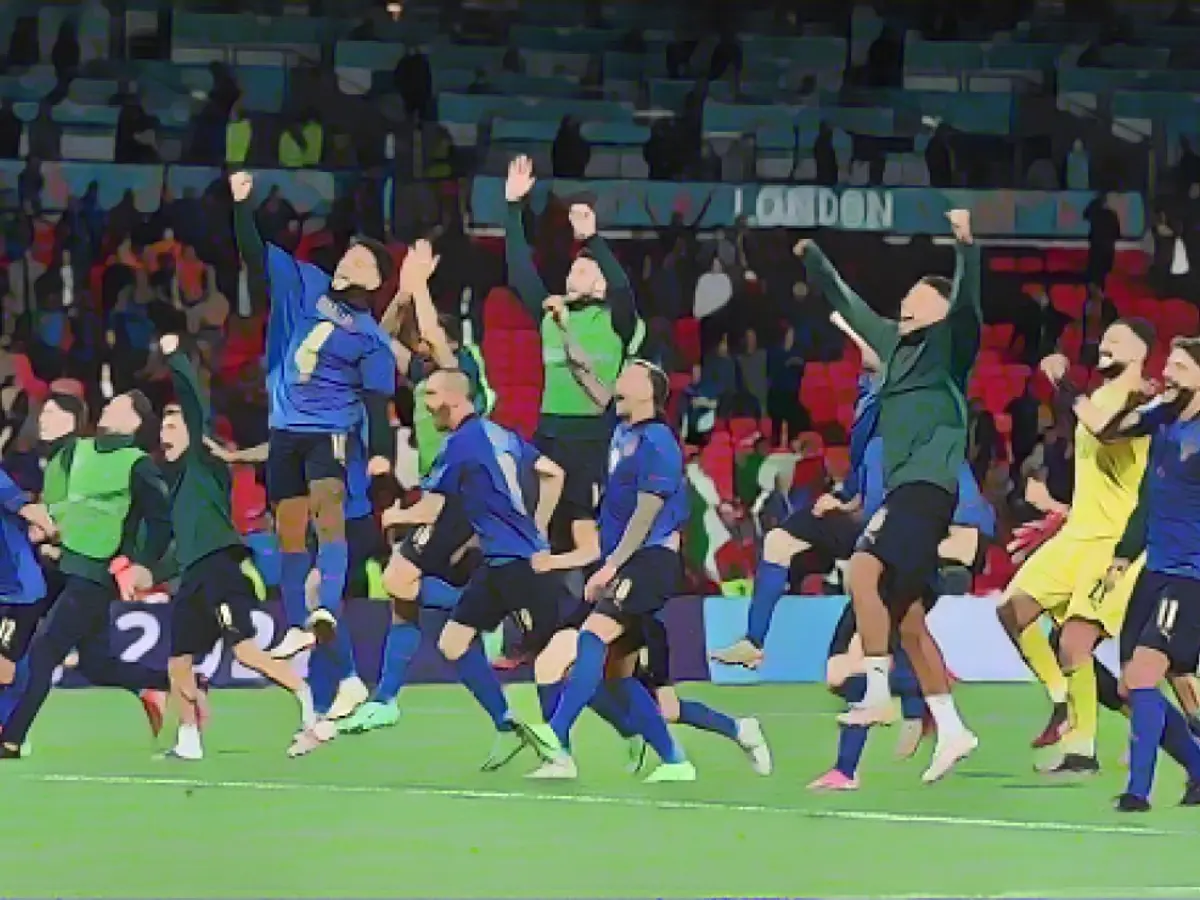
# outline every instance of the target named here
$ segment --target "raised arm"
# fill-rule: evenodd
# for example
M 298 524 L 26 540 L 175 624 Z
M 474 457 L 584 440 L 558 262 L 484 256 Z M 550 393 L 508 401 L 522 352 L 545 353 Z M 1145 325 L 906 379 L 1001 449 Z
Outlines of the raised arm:
M 965 210 L 953 210 L 947 214 L 955 237 L 956 267 L 950 301 L 950 313 L 953 314 L 961 310 L 970 309 L 981 322 L 982 320 L 981 293 L 981 251 L 972 234 L 970 213 Z
M 589 206 L 581 203 L 572 206 L 569 216 L 577 239 L 584 241 L 588 251 L 599 267 L 608 287 L 607 300 L 614 329 L 625 345 L 628 353 L 636 352 L 640 343 L 639 334 L 644 330 L 638 313 L 635 296 L 627 273 L 606 242 L 598 233 L 595 211 Z
M 209 404 L 200 387 L 198 374 L 190 359 L 185 354 L 180 352 L 180 341 L 178 335 L 164 335 L 160 341 L 160 348 L 165 358 L 170 371 L 176 397 L 179 403 L 186 428 L 194 445 L 198 444 L 209 432 L 211 417 Z
M 1167 391 L 1138 406 L 1115 408 L 1100 405 L 1066 378 L 1070 363 L 1062 354 L 1055 354 L 1041 361 L 1041 370 L 1072 409 L 1078 421 L 1102 442 L 1113 443 L 1149 435 L 1178 418 L 1182 407 L 1181 398 L 1177 391 Z
M 233 208 L 234 233 L 239 256 L 246 269 L 252 309 L 258 313 L 269 307 L 270 301 L 266 269 L 266 248 L 255 222 L 249 199 L 253 186 L 253 179 L 248 173 L 240 172 L 230 176 L 230 185 L 234 203 Z
M 505 233 L 505 256 L 508 269 L 509 284 L 517 293 L 523 304 L 538 323 L 542 317 L 542 305 L 549 293 L 534 263 L 532 250 L 525 235 L 522 214 L 524 200 L 532 189 L 536 180 L 533 171 L 533 162 L 526 157 L 517 157 L 510 165 L 505 189 L 507 205 Z
M 889 357 L 899 338 L 897 323 L 878 314 L 847 285 L 825 255 L 814 242 L 804 239 L 796 244 L 794 251 L 804 262 L 809 276 L 820 287 L 836 313 L 840 314 L 850 329 L 864 340 L 878 358 L 883 359 Z
M 1140 487 L 1138 503 L 1128 520 L 1125 530 L 1114 553 L 1115 560 L 1121 560 L 1130 563 L 1144 552 L 1146 541 L 1146 531 L 1149 509 L 1149 477 L 1144 476 Z
M 844 317 L 836 311 L 830 315 L 830 321 L 851 340 L 860 351 L 863 367 L 873 373 L 879 372 L 881 368 L 881 362 L 879 357 L 872 347 L 856 332 L 850 328 Z
M 428 345 L 434 361 L 439 368 L 448 369 L 457 368 L 457 360 L 445 332 L 440 323 L 429 289 L 429 280 L 436 269 L 440 258 L 434 255 L 432 246 L 428 241 L 418 240 L 409 250 L 402 265 L 400 275 L 400 290 L 411 295 L 419 334 L 422 340 Z

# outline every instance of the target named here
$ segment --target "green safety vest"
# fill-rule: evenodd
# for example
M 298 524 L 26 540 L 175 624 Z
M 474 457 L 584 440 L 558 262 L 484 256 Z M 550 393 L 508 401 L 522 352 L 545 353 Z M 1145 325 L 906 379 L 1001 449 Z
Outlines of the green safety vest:
M 242 119 L 228 123 L 226 131 L 226 162 L 240 164 L 245 162 L 248 156 L 252 137 L 252 127 L 249 120 Z
M 428 475 L 446 439 L 446 435 L 438 430 L 425 403 L 426 384 L 423 380 L 414 390 L 413 426 L 418 458 L 418 473 L 422 478 Z M 489 415 L 494 408 L 496 396 L 487 379 L 484 361 L 477 348 L 472 344 L 468 344 L 457 350 L 458 354 L 468 353 L 473 360 L 478 374 L 478 383 L 474 385 L 476 391 L 475 402 L 476 411 L 481 415 Z
M 541 411 L 545 414 L 563 416 L 597 416 L 602 411 L 575 378 L 568 363 L 562 332 L 551 316 L 547 315 L 542 318 L 541 329 L 545 381 Z M 626 350 L 623 339 L 614 329 L 610 310 L 605 305 L 595 304 L 578 308 L 568 308 L 566 329 L 572 340 L 588 356 L 594 375 L 603 384 L 609 386 L 614 384 L 624 362 Z
M 310 122 L 304 124 L 301 129 L 305 146 L 301 147 L 290 132 L 285 131 L 280 137 L 279 150 L 279 163 L 286 168 L 314 167 L 320 164 L 323 133 L 320 123 Z
M 145 455 L 141 450 L 132 447 L 99 452 L 93 439 L 78 439 L 69 453 L 60 450 L 50 461 L 45 472 L 44 499 L 60 531 L 63 548 L 75 554 L 93 559 L 110 559 L 120 550 L 126 519 L 132 505 L 132 470 Z

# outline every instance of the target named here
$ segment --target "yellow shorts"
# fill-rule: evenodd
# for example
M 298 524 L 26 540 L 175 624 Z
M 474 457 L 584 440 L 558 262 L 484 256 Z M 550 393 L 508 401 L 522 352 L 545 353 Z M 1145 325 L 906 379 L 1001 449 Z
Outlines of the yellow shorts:
M 1106 590 L 1105 577 L 1114 555 L 1115 543 L 1109 540 L 1083 539 L 1060 533 L 1037 550 L 1018 571 L 1009 590 L 1031 596 L 1059 625 L 1072 618 L 1097 623 L 1109 637 L 1118 637 L 1137 576 L 1145 561 L 1139 558 L 1111 590 Z

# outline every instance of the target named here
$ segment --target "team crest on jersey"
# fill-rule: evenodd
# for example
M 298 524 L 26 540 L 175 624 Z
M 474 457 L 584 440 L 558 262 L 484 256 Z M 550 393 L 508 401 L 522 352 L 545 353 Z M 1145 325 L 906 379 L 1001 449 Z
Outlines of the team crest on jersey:
M 532 631 L 533 627 L 533 620 L 532 615 L 528 609 L 520 609 L 514 613 L 514 617 L 518 625 L 523 631 L 528 632 Z

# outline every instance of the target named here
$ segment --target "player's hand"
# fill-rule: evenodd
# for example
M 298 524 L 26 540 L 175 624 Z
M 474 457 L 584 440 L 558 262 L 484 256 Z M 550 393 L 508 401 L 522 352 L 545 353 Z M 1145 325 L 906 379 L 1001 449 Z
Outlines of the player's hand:
M 846 506 L 843 502 L 832 494 L 822 494 L 814 503 L 812 510 L 812 514 L 817 517 L 822 517 L 828 513 L 842 510 Z
M 586 204 L 576 203 L 570 207 L 568 217 L 573 229 L 575 238 L 581 241 L 587 240 L 596 235 L 598 229 L 595 210 Z
M 1052 354 L 1041 361 L 1040 369 L 1050 382 L 1056 386 L 1064 379 L 1070 367 L 1070 362 L 1064 354 Z
M 515 158 L 510 163 L 505 184 L 505 197 L 507 202 L 514 203 L 523 200 L 532 190 L 536 182 L 533 163 L 529 157 L 523 155 Z
M 543 302 L 543 308 L 544 312 L 550 315 L 557 324 L 561 325 L 565 325 L 566 315 L 566 300 L 561 296 L 552 295 L 546 298 Z
M 50 515 L 48 508 L 42 504 L 28 504 L 20 510 L 21 517 L 33 528 L 40 532 L 44 540 L 53 540 L 57 535 L 57 527 Z
M 229 179 L 230 189 L 234 203 L 241 203 L 246 201 L 249 197 L 253 188 L 253 176 L 249 173 L 244 171 L 240 171 L 232 174 Z
M 964 209 L 956 209 L 950 211 L 946 214 L 955 238 L 959 243 L 968 244 L 974 243 L 971 228 L 971 215 L 969 211 Z
M 548 552 L 543 551 L 535 554 L 531 557 L 530 562 L 531 567 L 535 573 L 544 574 L 558 570 L 554 556 Z
M 408 510 L 398 501 L 383 512 L 381 518 L 381 527 L 385 530 L 413 525 L 408 516 Z
M 163 356 L 169 356 L 178 351 L 180 344 L 179 336 L 175 334 L 165 334 L 159 340 L 159 347 Z
M 204 446 L 216 459 L 227 464 L 238 464 L 241 460 L 239 450 L 229 448 L 209 436 L 205 435 L 203 439 Z
M 440 257 L 434 254 L 432 243 L 423 239 L 417 241 L 411 246 L 406 254 L 401 266 L 399 282 L 401 293 L 411 295 L 427 284 L 437 268 Z
M 812 243 L 811 239 L 802 238 L 794 245 L 793 250 L 794 255 L 799 258 L 803 258 L 808 248 Z
M 147 568 L 139 564 L 132 564 L 126 571 L 125 575 L 118 583 L 121 590 L 121 599 L 126 602 L 137 602 L 145 592 L 150 590 L 154 584 L 152 575 Z
M 55 544 L 49 543 L 41 543 L 38 547 L 39 553 L 41 557 L 52 562 L 60 560 L 62 553 L 61 548 Z
M 368 473 L 372 478 L 382 476 L 390 473 L 392 466 L 391 462 L 385 457 L 381 456 L 375 456 L 369 460 L 367 469 Z
M 595 604 L 616 576 L 616 569 L 610 564 L 606 563 L 588 579 L 584 589 L 584 597 L 587 602 Z

